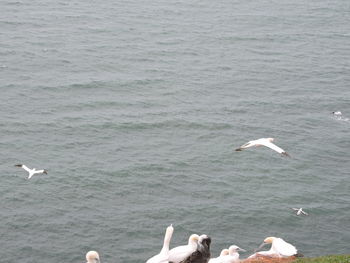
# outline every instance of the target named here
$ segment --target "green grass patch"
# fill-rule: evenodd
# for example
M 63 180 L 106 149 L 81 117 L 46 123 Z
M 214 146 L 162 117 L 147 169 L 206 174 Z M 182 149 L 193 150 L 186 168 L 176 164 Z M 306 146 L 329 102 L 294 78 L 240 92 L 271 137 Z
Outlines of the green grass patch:
M 300 258 L 293 262 L 294 263 L 350 263 L 350 255 L 328 255 L 330 256 L 325 256 L 314 258 Z

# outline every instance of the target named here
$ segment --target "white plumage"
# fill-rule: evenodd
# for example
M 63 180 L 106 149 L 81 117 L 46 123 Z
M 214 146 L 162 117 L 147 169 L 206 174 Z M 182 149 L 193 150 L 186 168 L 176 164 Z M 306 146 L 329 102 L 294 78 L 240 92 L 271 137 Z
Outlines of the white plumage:
M 298 216 L 302 214 L 308 216 L 308 212 L 307 214 L 305 211 L 304 212 L 302 208 L 291 208 L 296 212 L 296 216 L 297 214 Z
M 166 232 L 164 238 L 163 246 L 159 254 L 152 257 L 153 258 L 148 259 L 146 263 L 168 263 L 169 261 L 169 246 L 170 242 L 174 229 L 172 225 L 171 225 L 167 227 Z
M 245 251 L 245 250 L 235 245 L 233 245 L 229 247 L 229 257 L 227 261 L 224 262 L 228 263 L 232 263 L 241 261 L 239 259 L 239 255 L 238 251 L 246 252 Z
M 41 170 L 36 170 L 36 168 L 31 169 L 29 168 L 25 165 L 21 164 L 18 164 L 14 166 L 19 167 L 20 167 L 27 171 L 29 174 L 27 179 L 29 179 L 35 174 L 40 174 L 42 173 L 47 174 L 47 171 L 45 169 Z
M 258 256 L 260 255 L 264 256 L 277 257 L 287 257 L 297 255 L 297 249 L 292 245 L 283 240 L 284 239 L 273 237 L 269 237 L 265 239 L 263 243 L 258 249 L 267 244 L 272 244 L 270 250 L 266 251 L 261 251 L 257 252 L 249 257 L 249 258 L 253 258 Z
M 244 149 L 255 146 L 265 146 L 285 156 L 286 156 L 290 157 L 288 153 L 281 148 L 271 142 L 274 141 L 274 138 L 261 138 L 259 139 L 250 141 L 237 148 L 236 151 L 241 151 Z
M 95 251 L 89 251 L 86 255 L 86 257 L 87 263 L 99 263 L 101 262 L 99 256 L 99 254 Z
M 179 246 L 174 248 L 169 251 L 169 262 L 178 263 L 185 259 L 189 256 L 194 252 L 196 251 L 199 238 L 200 237 L 196 234 L 192 234 L 189 238 L 188 243 L 187 245 Z
M 211 258 L 208 263 L 222 263 L 223 257 L 229 255 L 229 250 L 227 249 L 223 249 L 218 257 L 214 258 Z

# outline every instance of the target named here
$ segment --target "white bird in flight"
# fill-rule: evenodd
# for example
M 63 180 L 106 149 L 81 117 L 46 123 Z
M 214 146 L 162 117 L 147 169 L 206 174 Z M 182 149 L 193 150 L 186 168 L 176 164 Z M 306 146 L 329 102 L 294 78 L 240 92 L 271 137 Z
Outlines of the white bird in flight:
M 85 263 L 100 263 L 100 261 L 99 254 L 95 251 L 90 251 L 86 254 L 86 258 L 87 262 Z
M 286 151 L 285 152 L 284 150 L 271 142 L 274 141 L 274 138 L 261 138 L 259 139 L 250 141 L 237 148 L 236 151 L 241 151 L 244 149 L 255 146 L 265 146 L 285 156 L 291 157 L 290 156 Z
M 30 179 L 34 174 L 40 174 L 42 173 L 47 174 L 47 170 L 43 169 L 44 170 L 36 170 L 36 168 L 31 169 L 29 168 L 25 165 L 21 164 L 18 164 L 14 166 L 19 167 L 20 167 L 27 171 L 29 174 L 28 178 L 26 179 Z
M 169 260 L 167 261 L 174 263 L 178 263 L 184 260 L 190 256 L 191 254 L 197 250 L 198 240 L 199 242 L 199 236 L 196 234 L 192 234 L 189 238 L 188 243 L 187 245 L 179 246 L 174 248 L 169 251 Z
M 261 249 L 261 248 L 267 244 L 271 244 L 271 246 L 270 250 L 266 251 L 261 251 L 257 252 L 249 257 L 247 258 L 255 258 L 259 256 L 279 257 L 279 258 L 283 257 L 296 256 L 301 256 L 301 255 L 297 253 L 297 249 L 292 245 L 283 240 L 284 239 L 273 237 L 267 237 L 257 250 Z
M 159 254 L 156 255 L 149 259 L 148 259 L 146 263 L 168 263 L 169 261 L 169 246 L 170 242 L 174 229 L 172 225 L 171 225 L 167 227 L 166 232 L 164 238 L 163 246 Z
M 296 212 L 296 216 L 297 214 L 298 216 L 302 214 L 308 216 L 309 214 L 302 210 L 304 209 L 301 208 L 291 208 Z

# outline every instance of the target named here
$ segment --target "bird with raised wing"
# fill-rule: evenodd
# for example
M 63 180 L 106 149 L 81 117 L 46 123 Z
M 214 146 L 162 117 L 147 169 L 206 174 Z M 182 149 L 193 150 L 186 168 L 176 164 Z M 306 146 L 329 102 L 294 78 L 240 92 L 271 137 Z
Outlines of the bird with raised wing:
M 14 166 L 19 167 L 20 167 L 27 171 L 29 174 L 28 178 L 26 179 L 30 179 L 34 174 L 47 174 L 47 170 L 43 169 L 44 170 L 36 170 L 36 168 L 31 169 L 29 168 L 25 165 L 21 164 L 18 164 Z
M 309 214 L 302 210 L 304 209 L 300 208 L 292 208 L 296 213 L 297 217 L 298 216 L 302 214 L 308 216 Z
M 286 151 L 285 152 L 284 150 L 271 142 L 274 141 L 274 138 L 261 138 L 259 139 L 250 141 L 237 148 L 236 151 L 241 151 L 247 148 L 257 146 L 265 146 L 285 156 L 291 157 L 290 156 Z

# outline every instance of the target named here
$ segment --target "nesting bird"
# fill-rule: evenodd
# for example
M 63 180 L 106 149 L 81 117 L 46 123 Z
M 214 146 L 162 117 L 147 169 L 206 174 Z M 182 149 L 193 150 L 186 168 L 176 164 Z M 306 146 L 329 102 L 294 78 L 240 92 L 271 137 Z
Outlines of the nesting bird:
M 196 251 L 197 247 L 197 244 L 199 240 L 199 236 L 196 234 L 192 234 L 189 238 L 188 243 L 187 245 L 179 246 L 174 248 L 169 251 L 169 262 L 175 263 L 179 263 L 189 257 L 192 253 Z
M 229 256 L 229 250 L 227 249 L 223 249 L 218 257 L 214 258 L 211 258 L 209 261 L 209 263 L 222 263 L 223 259 L 223 257 L 227 256 L 228 254 Z
M 261 138 L 256 140 L 250 141 L 237 148 L 236 151 L 241 151 L 247 148 L 255 146 L 265 146 L 285 156 L 291 157 L 290 156 L 286 151 L 285 152 L 284 150 L 271 142 L 274 141 L 274 138 Z
M 235 245 L 233 245 L 229 247 L 229 254 L 227 258 L 224 262 L 227 263 L 235 263 L 240 261 L 239 257 L 240 255 L 239 256 L 239 251 L 245 252 L 246 250 L 243 249 Z
M 44 170 L 36 170 L 36 168 L 31 169 L 29 168 L 25 165 L 21 164 L 18 164 L 14 166 L 19 167 L 20 167 L 27 171 L 29 174 L 27 179 L 29 179 L 35 174 L 39 174 L 44 173 L 42 174 L 47 174 L 47 170 L 43 169 Z
M 182 263 L 208 263 L 210 259 L 210 250 L 211 238 L 206 235 L 201 235 L 199 238 L 196 251 L 194 252 L 188 257 L 184 260 L 180 262 Z
M 283 240 L 283 239 L 275 237 L 267 237 L 257 250 L 261 249 L 264 245 L 271 244 L 271 246 L 270 250 L 266 251 L 261 251 L 257 252 L 249 257 L 247 258 L 254 258 L 260 256 L 277 257 L 279 258 L 293 256 L 300 256 L 300 254 L 298 254 L 297 249 L 292 245 Z
M 146 263 L 168 263 L 169 257 L 169 246 L 170 242 L 174 229 L 172 225 L 171 225 L 167 227 L 166 232 L 164 238 L 163 246 L 159 254 L 152 257 L 153 258 L 148 259 Z
M 100 261 L 99 254 L 95 251 L 90 251 L 86 254 L 86 258 L 87 262 L 85 263 L 100 263 Z

